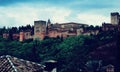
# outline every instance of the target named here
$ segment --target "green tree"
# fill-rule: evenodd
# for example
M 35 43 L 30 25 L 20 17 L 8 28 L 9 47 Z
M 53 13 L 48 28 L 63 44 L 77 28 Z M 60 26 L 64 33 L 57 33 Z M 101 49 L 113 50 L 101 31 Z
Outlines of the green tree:
M 59 70 L 61 72 L 80 72 L 78 71 L 82 69 L 85 70 L 85 64 L 88 58 L 88 54 L 93 46 L 94 46 L 93 43 L 94 42 L 96 41 L 91 37 L 89 36 L 78 36 L 76 37 L 71 37 L 67 38 L 59 45 L 59 49 L 61 50 L 57 55 L 57 60 L 58 58 L 57 62 L 58 60 Z

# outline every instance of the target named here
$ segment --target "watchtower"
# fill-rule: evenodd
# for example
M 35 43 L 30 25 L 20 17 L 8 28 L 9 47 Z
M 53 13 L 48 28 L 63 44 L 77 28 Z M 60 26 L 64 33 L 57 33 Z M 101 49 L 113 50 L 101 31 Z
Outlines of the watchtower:
M 37 39 L 35 38 L 39 39 L 43 39 L 45 35 L 44 35 L 46 32 L 46 21 L 45 21 L 39 20 L 41 21 L 34 21 L 34 39 Z
M 118 12 L 113 12 L 115 13 L 111 13 L 111 24 L 116 25 L 118 25 L 119 24 L 120 16 Z

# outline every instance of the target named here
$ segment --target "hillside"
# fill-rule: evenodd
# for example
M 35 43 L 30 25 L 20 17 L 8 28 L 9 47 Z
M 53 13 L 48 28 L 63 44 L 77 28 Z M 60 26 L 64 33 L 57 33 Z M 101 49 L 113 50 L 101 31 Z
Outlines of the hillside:
M 118 69 L 116 68 L 118 64 L 119 63 L 116 63 L 118 57 L 119 51 L 119 41 L 120 39 L 118 38 L 120 33 L 116 31 L 104 31 L 106 32 L 101 32 L 97 35 L 90 35 L 92 36 L 84 35 L 77 36 L 71 37 L 67 37 L 69 38 L 64 39 L 57 37 L 59 38 L 47 38 L 43 40 L 28 40 L 21 42 L 17 41 L 13 41 L 6 39 L 0 38 L 0 55 L 10 55 L 27 60 L 33 61 L 35 62 L 42 63 L 47 60 L 51 60 L 52 59 L 57 61 L 58 63 L 58 72 L 79 72 L 79 70 L 82 70 L 84 72 L 105 70 L 102 68 L 105 67 L 107 65 L 111 64 L 115 66 L 115 69 Z

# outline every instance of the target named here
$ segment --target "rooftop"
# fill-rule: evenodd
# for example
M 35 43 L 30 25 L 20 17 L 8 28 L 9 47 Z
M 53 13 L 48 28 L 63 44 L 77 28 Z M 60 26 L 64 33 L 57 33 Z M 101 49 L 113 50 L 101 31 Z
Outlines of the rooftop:
M 0 56 L 0 72 L 42 72 L 43 70 L 43 68 L 43 67 L 45 67 L 40 64 L 33 62 L 21 59 L 8 55 L 2 55 L 4 56 Z

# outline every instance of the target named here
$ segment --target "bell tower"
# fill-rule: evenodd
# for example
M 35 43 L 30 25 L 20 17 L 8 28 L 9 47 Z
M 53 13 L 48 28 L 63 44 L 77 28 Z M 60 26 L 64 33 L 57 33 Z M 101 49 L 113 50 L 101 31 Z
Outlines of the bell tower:
M 51 23 L 50 19 L 48 19 L 47 26 L 50 27 Z
M 48 20 L 46 30 L 46 34 L 48 34 L 48 29 L 50 28 L 51 24 L 51 22 L 49 18 Z

